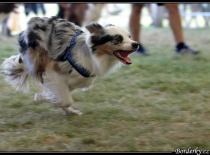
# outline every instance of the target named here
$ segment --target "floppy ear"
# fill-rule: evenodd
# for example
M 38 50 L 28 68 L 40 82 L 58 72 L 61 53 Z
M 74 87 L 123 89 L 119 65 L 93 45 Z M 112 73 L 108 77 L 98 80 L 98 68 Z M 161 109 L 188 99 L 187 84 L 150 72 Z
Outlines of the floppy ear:
M 87 30 L 91 33 L 98 33 L 103 31 L 104 29 L 104 27 L 97 23 L 92 23 L 90 24 L 85 26 Z

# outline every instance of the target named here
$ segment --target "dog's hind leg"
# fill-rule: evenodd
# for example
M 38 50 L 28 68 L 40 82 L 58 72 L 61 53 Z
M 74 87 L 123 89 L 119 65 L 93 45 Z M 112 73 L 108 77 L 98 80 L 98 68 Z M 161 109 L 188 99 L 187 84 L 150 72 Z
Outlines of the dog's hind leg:
M 65 113 L 63 114 L 67 115 L 73 113 L 71 114 L 78 115 L 82 115 L 82 112 L 78 111 L 80 110 L 76 110 L 70 105 L 74 102 L 73 101 L 71 94 L 69 94 L 68 98 L 69 96 L 69 100 L 71 104 L 67 107 L 62 107 L 62 109 L 63 109 Z
M 68 90 L 68 94 L 66 90 L 66 94 L 67 94 L 65 97 L 62 95 L 63 96 L 60 103 L 64 112 L 64 115 L 72 114 L 77 115 L 83 115 L 81 114 L 83 113 L 78 110 L 76 110 L 71 106 L 73 102 L 71 95 Z
M 38 100 L 39 102 L 39 99 L 43 100 L 43 98 L 49 102 L 51 103 L 60 105 L 61 107 L 64 111 L 65 115 L 70 114 L 79 115 L 83 114 L 78 110 L 76 110 L 71 106 L 73 102 L 73 100 L 70 93 L 68 85 L 67 85 L 65 77 L 54 72 L 53 74 L 51 71 L 50 75 L 48 72 L 47 77 L 44 76 L 44 82 L 43 84 L 47 91 L 43 91 L 43 93 L 37 93 L 35 96 L 35 100 Z

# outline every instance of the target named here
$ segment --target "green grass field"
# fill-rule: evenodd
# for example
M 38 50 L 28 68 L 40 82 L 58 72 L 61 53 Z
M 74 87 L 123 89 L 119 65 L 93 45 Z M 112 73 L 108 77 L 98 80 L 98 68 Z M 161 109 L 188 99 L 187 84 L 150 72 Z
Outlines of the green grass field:
M 133 60 L 133 64 L 129 66 L 125 66 L 103 79 L 98 79 L 90 90 L 84 91 L 75 91 L 73 96 L 75 103 L 73 106 L 83 112 L 83 116 L 62 116 L 61 110 L 53 108 L 49 103 L 35 103 L 33 100 L 34 93 L 39 89 L 32 79 L 31 91 L 28 94 L 18 93 L 6 83 L 1 75 L 0 84 L 0 151 L 173 151 L 177 148 L 181 148 L 185 149 L 189 148 L 210 149 L 210 60 L 210 29 L 195 29 L 185 30 L 186 39 L 188 44 L 194 48 L 201 50 L 201 54 L 196 56 L 185 56 L 175 55 L 173 37 L 169 28 L 156 29 L 152 28 L 144 28 L 142 34 L 143 43 L 148 49 L 151 55 L 147 57 L 134 54 L 131 56 Z M 17 53 L 16 39 L 5 39 L 0 41 L 0 63 L 4 58 Z

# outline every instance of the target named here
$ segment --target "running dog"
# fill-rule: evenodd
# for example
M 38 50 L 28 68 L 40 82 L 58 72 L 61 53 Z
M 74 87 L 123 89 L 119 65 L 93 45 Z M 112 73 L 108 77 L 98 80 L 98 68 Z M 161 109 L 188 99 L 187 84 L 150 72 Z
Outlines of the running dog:
M 5 77 L 6 82 L 15 87 L 17 91 L 28 91 L 29 87 L 28 77 L 31 76 L 35 78 L 41 85 L 42 91 L 35 94 L 33 99 L 37 102 L 47 101 L 62 108 L 66 114 L 71 113 L 77 115 L 83 114 L 78 110 L 76 110 L 71 106 L 73 102 L 71 95 L 72 91 L 77 88 L 87 88 L 93 84 L 94 80 L 98 77 L 102 77 L 118 68 L 120 64 L 124 63 L 125 64 L 130 65 L 132 62 L 128 55 L 135 51 L 139 45 L 138 43 L 130 39 L 129 33 L 123 28 L 109 24 L 103 27 L 95 22 L 85 26 L 85 30 L 71 22 L 57 17 L 45 18 L 34 17 L 29 20 L 26 30 L 23 31 L 18 35 L 19 55 L 14 55 L 4 60 L 2 64 L 2 71 Z

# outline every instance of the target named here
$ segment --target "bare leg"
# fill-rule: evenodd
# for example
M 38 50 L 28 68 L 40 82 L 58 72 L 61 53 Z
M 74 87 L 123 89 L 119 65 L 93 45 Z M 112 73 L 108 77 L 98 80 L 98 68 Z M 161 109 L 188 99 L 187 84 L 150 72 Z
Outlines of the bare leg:
M 171 28 L 173 32 L 174 37 L 177 44 L 181 42 L 184 42 L 184 39 L 182 26 L 181 19 L 179 11 L 178 4 L 176 3 L 177 4 L 171 3 L 165 3 L 165 7 L 167 8 L 169 15 L 169 20 Z
M 141 24 L 140 26 L 141 17 L 141 13 L 143 6 L 143 4 L 133 4 L 131 7 L 131 12 L 129 22 L 129 26 L 131 34 L 132 39 L 140 43 L 140 32 Z
M 168 10 L 169 14 L 169 18 L 171 29 L 172 29 L 176 44 L 177 52 L 183 54 L 197 54 L 200 52 L 196 50 L 194 50 L 185 45 L 183 30 L 182 26 L 181 19 L 179 11 L 178 4 L 165 3 L 165 5 Z

